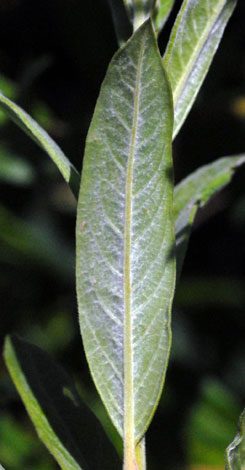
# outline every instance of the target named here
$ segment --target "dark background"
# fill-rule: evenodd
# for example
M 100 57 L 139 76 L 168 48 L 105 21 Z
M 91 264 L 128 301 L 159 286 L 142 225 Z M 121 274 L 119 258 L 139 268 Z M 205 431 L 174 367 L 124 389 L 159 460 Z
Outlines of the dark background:
M 173 318 L 173 347 L 165 388 L 159 407 L 147 434 L 149 470 L 205 467 L 223 467 L 223 452 L 235 433 L 238 416 L 244 406 L 245 376 L 244 264 L 245 260 L 245 168 L 238 171 L 231 185 L 211 201 L 198 215 L 188 251 L 182 278 L 177 290 Z M 101 419 L 113 439 L 118 443 L 94 389 L 83 353 L 78 324 L 74 274 L 74 248 L 75 202 L 52 161 L 13 124 L 0 114 L 0 249 L 1 345 L 6 334 L 15 332 L 46 350 L 65 367 L 77 382 L 82 395 Z M 77 168 L 81 169 L 85 138 L 96 100 L 108 63 L 117 47 L 109 9 L 105 0 L 52 0 L 0 0 L 0 89 L 14 99 L 42 124 L 62 148 Z M 241 153 L 244 149 L 245 111 L 245 37 L 244 32 L 245 4 L 240 0 L 203 87 L 189 116 L 174 144 L 175 173 L 177 182 L 199 166 L 222 156 Z M 55 470 L 57 466 L 39 441 L 2 363 L 0 379 L 0 462 L 10 470 Z M 164 50 L 173 20 L 180 4 L 178 0 L 165 31 L 160 37 L 160 49 Z

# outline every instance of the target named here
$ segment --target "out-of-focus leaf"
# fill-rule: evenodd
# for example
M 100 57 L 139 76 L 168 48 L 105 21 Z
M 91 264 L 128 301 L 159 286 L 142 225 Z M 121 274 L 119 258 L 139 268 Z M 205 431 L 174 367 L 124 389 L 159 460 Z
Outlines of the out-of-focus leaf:
M 0 180 L 9 183 L 19 185 L 27 185 L 32 183 L 34 179 L 34 171 L 30 164 L 25 160 L 19 156 L 14 154 L 2 145 L 0 145 Z
M 0 450 L 1 460 L 7 468 L 12 469 L 17 468 L 30 469 L 35 468 L 35 470 L 54 470 L 54 462 L 37 439 L 35 435 L 27 430 L 26 423 L 21 423 L 20 420 L 14 420 L 9 414 L 1 413 L 0 426 Z M 34 464 L 29 468 L 29 462 Z
M 174 192 L 174 213 L 177 253 L 176 252 L 177 262 L 177 274 L 180 275 L 188 243 L 192 225 L 198 207 L 204 206 L 214 194 L 229 183 L 236 168 L 245 163 L 245 154 L 235 156 L 222 158 L 210 164 L 204 166 L 194 172 L 177 185 Z
M 173 138 L 177 135 L 191 108 L 198 92 L 207 73 L 215 53 L 218 47 L 226 25 L 233 11 L 236 4 L 236 0 L 184 0 L 181 8 L 173 28 L 164 58 L 164 65 L 169 77 L 173 93 L 175 119 L 174 124 Z
M 131 22 L 133 25 L 134 32 L 135 31 L 148 19 L 154 14 L 155 9 L 157 0 L 123 0 Z
M 25 111 L 12 101 L 6 97 L 0 92 L 0 108 L 2 108 L 15 123 L 43 149 L 44 149 L 57 166 L 65 180 L 68 182 L 76 198 L 77 197 L 80 183 L 80 176 L 78 172 L 51 137 L 40 127 L 38 123 L 31 118 Z
M 13 251 L 14 249 L 14 256 L 16 259 L 16 254 L 27 257 L 29 259 L 51 268 L 59 275 L 73 277 L 74 275 L 74 265 L 75 263 L 73 251 L 66 247 L 52 231 L 52 227 L 44 224 L 40 225 L 35 225 L 34 223 L 25 221 L 17 217 L 5 208 L 0 205 L 0 242 Z M 2 252 L 1 257 L 6 253 Z
M 42 126 L 45 130 L 49 132 L 55 130 L 59 125 L 64 126 L 63 122 L 58 120 L 52 111 L 47 105 L 47 104 L 41 101 L 37 101 L 33 104 L 32 111 L 32 115 L 34 120 L 38 122 L 40 126 Z
M 112 16 L 117 37 L 119 45 L 120 45 L 127 40 L 131 35 L 133 31 L 133 28 L 129 18 L 128 11 L 125 4 L 123 0 L 108 0 L 112 12 Z
M 17 92 L 15 84 L 12 81 L 0 74 L 0 92 L 1 92 L 5 95 L 9 96 L 11 99 L 15 99 L 16 97 Z M 0 110 L 0 125 L 6 124 L 5 123 L 7 119 L 8 119 L 6 115 L 3 111 Z
M 156 3 L 154 15 L 154 24 L 155 28 L 158 33 L 161 31 L 167 20 L 175 1 L 176 0 L 156 0 Z
M 208 309 L 212 308 L 215 306 L 232 310 L 236 309 L 241 309 L 245 302 L 245 297 L 244 284 L 243 280 L 235 279 L 229 277 L 213 276 L 207 276 L 209 277 L 203 276 L 189 276 L 181 281 L 176 296 L 178 305 L 187 309 L 193 308 L 197 309 L 201 305 Z M 191 296 L 186 294 L 191 291 Z
M 16 97 L 17 91 L 16 86 L 10 79 L 5 77 L 1 74 L 0 77 L 0 92 L 1 92 L 5 95 L 10 96 L 12 100 L 13 99 Z
M 152 15 L 154 7 L 156 3 L 156 0 L 133 0 L 133 19 L 134 31 L 135 31 Z
M 230 392 L 226 389 L 222 383 L 210 379 L 204 381 L 201 388 L 201 393 L 199 398 L 195 405 L 192 409 L 185 428 L 187 461 L 188 467 L 195 468 L 205 467 L 216 468 L 218 467 L 223 468 L 224 458 L 224 450 L 234 435 L 234 418 L 239 412 L 239 408 L 240 404 Z
M 230 444 L 226 450 L 226 470 L 245 470 L 245 409 L 240 417 L 238 427 L 238 432 L 231 444 Z
M 131 439 L 139 440 L 146 430 L 159 398 L 167 366 L 170 343 L 170 311 L 175 281 L 174 238 L 171 216 L 172 206 L 172 175 L 171 142 L 172 114 L 171 95 L 162 65 L 151 21 L 143 25 L 113 58 L 104 81 L 87 138 L 83 174 L 78 209 L 77 234 L 77 287 L 81 329 L 85 348 L 92 375 L 104 403 L 114 424 L 122 436 L 125 429 L 129 430 Z
M 14 336 L 6 338 L 4 353 L 6 363 L 12 378 L 41 439 L 55 458 L 63 470 L 101 470 L 101 468 L 114 470 L 121 469 L 120 461 L 114 448 L 106 436 L 102 427 L 98 420 L 82 401 L 70 379 L 63 369 L 38 348 Z
M 72 321 L 71 316 L 67 310 L 62 310 L 62 306 L 55 310 L 55 306 L 51 305 L 50 312 L 52 309 L 52 316 L 51 314 L 48 321 L 46 325 L 41 325 L 38 323 L 31 323 L 27 326 L 25 323 L 20 331 L 21 336 L 23 331 L 23 333 L 29 342 L 36 344 L 41 348 L 44 346 L 46 351 L 52 354 L 62 351 L 66 348 L 68 348 L 74 336 L 74 325 Z
M 0 470 L 5 470 L 3 466 L 0 464 Z

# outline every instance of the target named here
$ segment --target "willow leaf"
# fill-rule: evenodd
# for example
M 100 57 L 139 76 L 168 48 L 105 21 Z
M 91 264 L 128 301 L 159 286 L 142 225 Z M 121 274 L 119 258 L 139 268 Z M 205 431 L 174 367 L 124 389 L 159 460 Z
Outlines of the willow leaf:
M 226 459 L 226 470 L 245 470 L 245 409 L 239 418 L 238 432 L 231 444 L 227 447 L 225 455 Z
M 162 29 L 166 22 L 174 4 L 175 0 L 157 0 L 154 15 L 154 25 L 157 32 L 159 33 Z
M 173 28 L 164 58 L 164 65 L 169 77 L 173 93 L 174 106 L 175 112 L 173 138 L 177 135 L 191 108 L 198 92 L 207 73 L 215 53 L 218 47 L 226 25 L 233 11 L 236 4 L 236 0 L 184 0 L 183 4 L 178 15 Z
M 69 184 L 73 193 L 77 198 L 80 182 L 80 176 L 78 172 L 59 147 L 41 126 L 27 113 L 23 109 L 0 92 L 0 108 L 4 110 L 13 121 L 44 150 L 49 155 L 56 165 L 64 178 Z
M 171 150 L 172 112 L 171 94 L 162 65 L 151 22 L 147 21 L 113 58 L 102 87 L 87 138 L 83 173 L 78 208 L 77 233 L 77 287 L 81 329 L 86 353 L 94 381 L 112 420 L 121 435 L 127 432 L 137 441 L 142 437 L 152 416 L 160 395 L 167 365 L 170 345 L 170 310 L 175 282 L 174 239 L 172 219 L 172 191 L 173 187 Z
M 132 32 L 132 25 L 130 21 L 127 7 L 124 2 L 123 0 L 108 0 L 111 9 L 115 30 L 119 45 L 120 45 L 124 42 L 131 36 Z
M 180 274 L 188 243 L 192 224 L 198 207 L 203 206 L 209 201 L 212 196 L 223 188 L 230 182 L 236 168 L 237 168 L 245 162 L 245 154 L 236 156 L 224 157 L 210 164 L 201 167 L 186 178 L 175 187 L 174 196 L 174 215 L 177 253 L 176 251 L 177 263 L 177 273 Z
M 82 401 L 70 379 L 62 368 L 58 365 L 45 353 L 36 347 L 15 336 L 6 338 L 4 353 L 6 363 L 13 380 L 41 439 L 53 455 L 63 470 L 99 470 L 104 469 L 117 470 L 121 468 L 120 461 L 112 445 L 105 434 L 103 429 L 97 419 Z

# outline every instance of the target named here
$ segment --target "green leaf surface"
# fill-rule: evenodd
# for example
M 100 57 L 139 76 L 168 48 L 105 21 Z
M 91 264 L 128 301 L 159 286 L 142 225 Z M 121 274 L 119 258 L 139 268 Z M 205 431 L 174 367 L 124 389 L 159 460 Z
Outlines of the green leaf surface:
M 0 92 L 0 109 L 3 109 L 14 122 L 43 149 L 44 149 L 54 162 L 64 178 L 69 184 L 73 193 L 77 198 L 80 182 L 80 176 L 78 172 L 59 147 L 47 133 L 44 129 L 41 128 L 37 122 L 20 107 L 12 101 L 6 97 Z
M 155 28 L 158 33 L 161 31 L 167 20 L 174 4 L 175 0 L 157 0 L 156 3 L 155 12 L 153 16 L 154 18 L 154 24 Z
M 225 455 L 226 459 L 226 470 L 245 470 L 245 409 L 241 415 L 239 421 L 238 428 L 238 432 L 231 444 L 227 447 Z
M 133 31 L 132 25 L 129 18 L 127 9 L 125 4 L 123 0 L 108 0 L 111 9 L 115 30 L 119 45 L 120 45 L 127 40 L 131 35 Z
M 176 186 L 174 193 L 174 214 L 176 241 L 177 278 L 181 271 L 188 243 L 192 225 L 198 207 L 203 206 L 208 202 L 213 195 L 229 183 L 236 168 L 245 163 L 245 154 L 229 157 L 224 157 L 210 164 L 204 166 L 195 171 Z
M 114 448 L 106 436 L 102 427 L 97 419 L 82 401 L 70 379 L 61 367 L 56 364 L 48 355 L 36 347 L 14 336 L 6 338 L 4 353 L 6 363 L 11 376 L 41 439 L 53 455 L 63 470 L 99 470 L 104 469 L 119 470 L 121 466 L 119 458 L 116 453 Z
M 172 192 L 173 186 L 171 153 L 172 111 L 171 95 L 162 65 L 151 23 L 147 21 L 114 57 L 110 65 L 100 93 L 86 143 L 84 166 L 78 208 L 77 233 L 77 287 L 81 329 L 86 353 L 92 375 L 104 403 L 114 424 L 122 436 L 125 430 L 138 441 L 144 433 L 152 416 L 160 395 L 167 366 L 170 344 L 170 311 L 175 281 L 174 238 L 172 219 Z
M 236 0 L 184 0 L 174 25 L 164 57 L 164 65 L 169 77 L 173 93 L 174 107 L 175 113 L 173 138 L 177 135 L 189 112 L 211 64 L 214 55 L 218 47 L 226 25 L 233 11 L 236 4 Z

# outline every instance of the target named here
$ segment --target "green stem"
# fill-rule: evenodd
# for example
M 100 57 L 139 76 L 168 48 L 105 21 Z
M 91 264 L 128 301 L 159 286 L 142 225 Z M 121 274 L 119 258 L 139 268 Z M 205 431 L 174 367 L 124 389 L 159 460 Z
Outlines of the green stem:
M 135 452 L 136 454 L 136 459 L 138 470 L 146 470 L 146 462 L 145 443 L 145 438 L 143 437 L 141 441 L 137 444 Z

